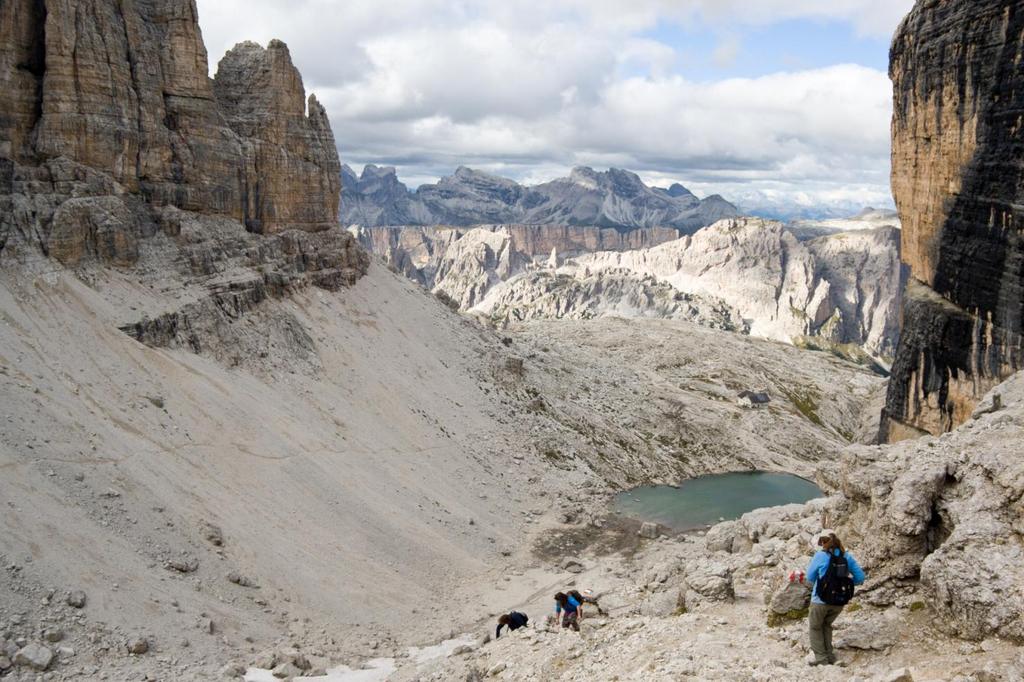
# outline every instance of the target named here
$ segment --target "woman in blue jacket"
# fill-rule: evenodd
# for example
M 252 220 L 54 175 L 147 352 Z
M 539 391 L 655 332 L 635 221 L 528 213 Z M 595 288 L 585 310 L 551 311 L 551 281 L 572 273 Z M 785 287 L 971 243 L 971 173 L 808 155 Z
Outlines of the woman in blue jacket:
M 844 609 L 844 605 L 828 604 L 819 595 L 819 587 L 828 570 L 832 557 L 840 557 L 845 559 L 850 579 L 854 585 L 864 584 L 865 576 L 863 570 L 853 557 L 845 549 L 834 531 L 824 530 L 817 536 L 817 545 L 820 549 L 815 554 L 806 572 L 807 579 L 812 585 L 812 596 L 808 619 L 810 644 L 815 659 L 810 665 L 829 665 L 838 662 L 832 643 L 833 623 Z

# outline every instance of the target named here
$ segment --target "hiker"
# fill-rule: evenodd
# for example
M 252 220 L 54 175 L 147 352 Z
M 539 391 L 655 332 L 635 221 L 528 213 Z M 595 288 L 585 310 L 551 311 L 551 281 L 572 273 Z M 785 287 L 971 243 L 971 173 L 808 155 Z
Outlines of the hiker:
M 816 537 L 817 550 L 806 572 L 807 579 L 812 585 L 812 595 L 808 618 L 810 646 L 813 652 L 813 661 L 809 663 L 814 666 L 837 664 L 837 658 L 832 644 L 833 624 L 853 595 L 855 585 L 862 585 L 866 576 L 857 561 L 848 553 L 834 531 L 824 529 Z
M 555 608 L 555 614 L 556 618 L 561 614 L 561 624 L 563 628 L 570 628 L 576 632 L 580 631 L 578 622 L 581 603 L 575 598 L 562 592 L 557 592 L 554 597 L 556 603 Z
M 600 606 L 597 599 L 593 595 L 592 591 L 588 590 L 584 590 L 582 594 L 576 590 L 569 590 L 566 595 L 573 598 L 579 603 L 579 619 L 582 620 L 585 616 L 585 605 L 590 604 L 597 608 L 598 615 L 607 615 Z
M 498 620 L 498 624 L 496 630 L 495 639 L 499 638 L 502 628 L 507 626 L 510 631 L 514 631 L 527 625 L 529 619 L 526 614 L 515 611 L 501 615 Z

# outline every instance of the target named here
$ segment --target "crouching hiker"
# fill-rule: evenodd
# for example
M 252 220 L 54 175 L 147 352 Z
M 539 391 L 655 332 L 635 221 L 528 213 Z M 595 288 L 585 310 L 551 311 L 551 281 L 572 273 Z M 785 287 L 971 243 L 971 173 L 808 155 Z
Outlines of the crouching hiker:
M 509 631 L 514 631 L 527 625 L 529 619 L 526 614 L 515 611 L 501 615 L 498 620 L 498 624 L 496 628 L 495 639 L 500 638 L 500 633 L 503 627 L 508 627 Z
M 809 637 L 814 659 L 811 665 L 831 665 L 838 661 L 832 644 L 833 624 L 853 596 L 854 586 L 863 584 L 866 575 L 853 556 L 848 553 L 834 531 L 824 530 L 818 534 L 816 543 L 819 549 L 815 554 L 807 570 L 807 580 L 812 583 L 812 595 L 809 613 Z
M 554 595 L 555 603 L 555 611 L 556 619 L 561 614 L 561 624 L 563 628 L 569 628 L 576 632 L 579 632 L 579 611 L 581 604 L 575 597 L 559 592 Z

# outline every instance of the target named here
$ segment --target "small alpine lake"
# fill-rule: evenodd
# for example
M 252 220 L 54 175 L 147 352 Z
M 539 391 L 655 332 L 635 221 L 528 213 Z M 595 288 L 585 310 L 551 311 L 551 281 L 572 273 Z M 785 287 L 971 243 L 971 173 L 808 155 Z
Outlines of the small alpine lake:
M 614 509 L 624 517 L 661 524 L 675 531 L 687 531 L 712 525 L 722 520 L 733 520 L 754 509 L 804 502 L 823 496 L 822 491 L 812 482 L 794 475 L 755 471 L 708 475 L 683 481 L 679 486 L 646 486 L 621 492 L 615 497 Z

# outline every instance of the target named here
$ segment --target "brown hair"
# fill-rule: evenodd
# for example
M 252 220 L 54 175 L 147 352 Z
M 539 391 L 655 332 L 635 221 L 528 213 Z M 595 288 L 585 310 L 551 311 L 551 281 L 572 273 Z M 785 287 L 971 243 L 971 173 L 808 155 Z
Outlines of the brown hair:
M 568 598 L 566 594 L 561 592 L 557 592 L 554 596 L 555 601 L 562 607 L 566 607 L 568 603 Z
M 818 537 L 818 545 L 825 551 L 831 553 L 838 548 L 843 555 L 846 551 L 842 543 L 835 533 L 830 533 L 826 536 Z
M 510 621 L 510 618 L 508 614 L 504 614 L 499 617 L 498 622 L 499 624 L 504 625 L 508 625 Z

